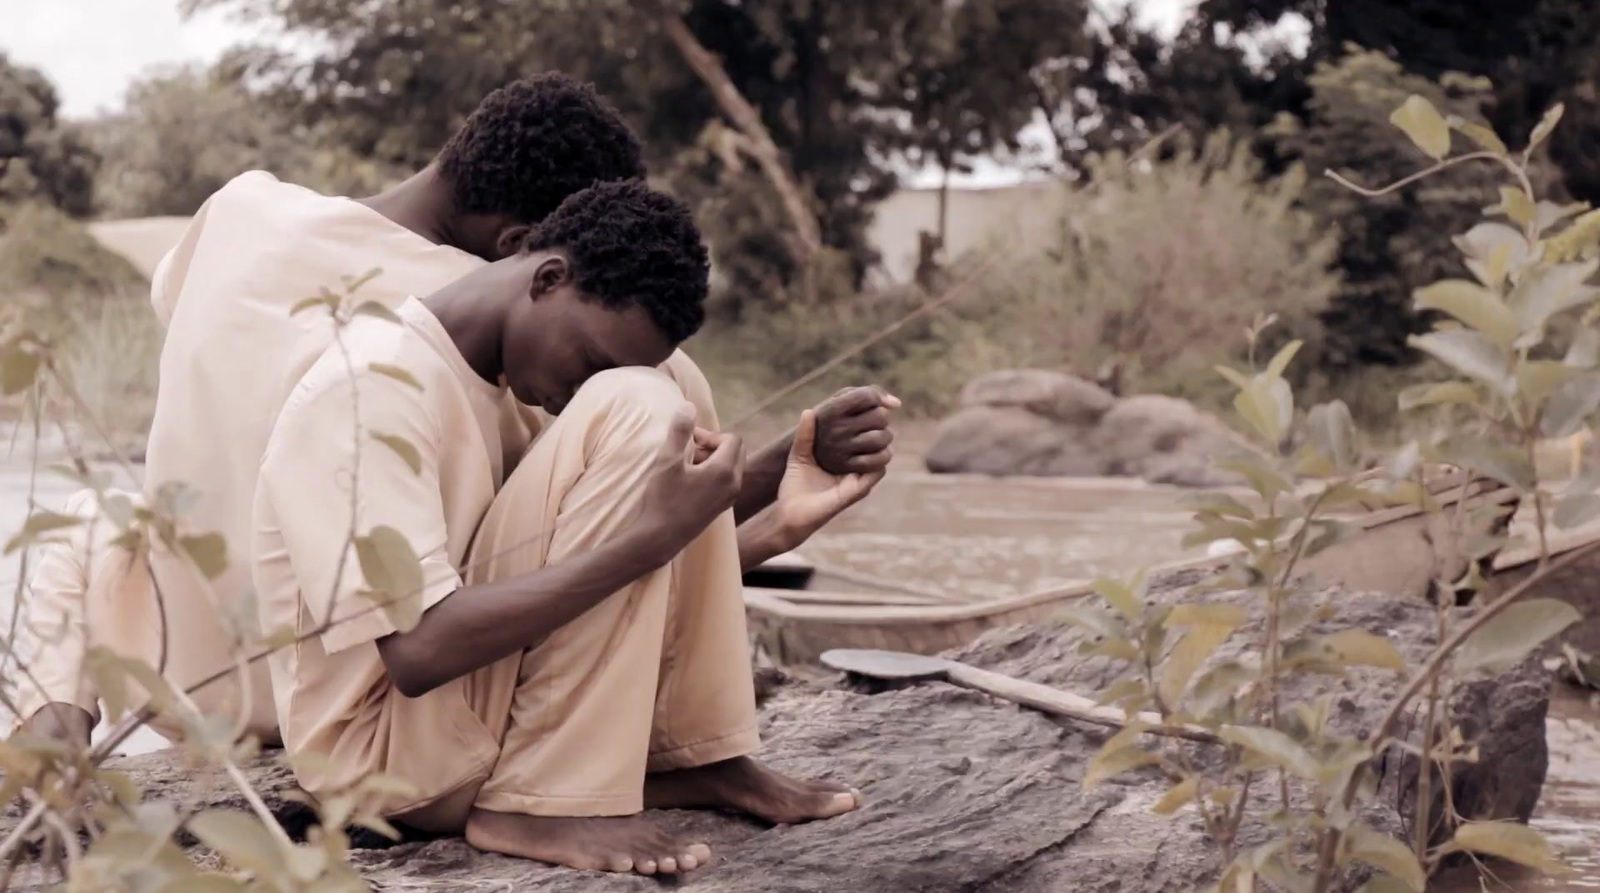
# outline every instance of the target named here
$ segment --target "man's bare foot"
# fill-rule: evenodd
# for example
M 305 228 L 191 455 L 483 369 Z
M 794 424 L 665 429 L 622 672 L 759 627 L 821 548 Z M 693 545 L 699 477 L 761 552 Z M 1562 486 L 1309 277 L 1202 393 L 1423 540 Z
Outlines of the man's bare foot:
M 824 781 L 800 781 L 777 773 L 749 757 L 740 757 L 700 767 L 648 775 L 646 779 L 644 795 L 646 808 L 725 809 L 739 811 L 776 824 L 793 824 L 834 817 L 856 809 L 860 804 L 859 794 L 847 786 Z
M 708 845 L 681 840 L 637 817 L 548 817 L 501 813 L 474 808 L 467 821 L 466 840 L 479 850 L 587 870 L 672 875 L 691 871 L 709 862 L 711 854 Z

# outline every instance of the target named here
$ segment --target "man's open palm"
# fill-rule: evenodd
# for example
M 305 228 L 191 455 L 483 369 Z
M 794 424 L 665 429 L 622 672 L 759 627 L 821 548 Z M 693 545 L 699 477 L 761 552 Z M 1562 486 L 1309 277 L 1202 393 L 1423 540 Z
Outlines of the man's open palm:
M 813 410 L 806 410 L 802 414 L 792 445 L 785 473 L 780 483 L 777 502 L 786 523 L 809 534 L 867 495 L 886 473 L 883 469 L 865 473 L 832 474 L 820 467 L 815 456 L 817 422 Z

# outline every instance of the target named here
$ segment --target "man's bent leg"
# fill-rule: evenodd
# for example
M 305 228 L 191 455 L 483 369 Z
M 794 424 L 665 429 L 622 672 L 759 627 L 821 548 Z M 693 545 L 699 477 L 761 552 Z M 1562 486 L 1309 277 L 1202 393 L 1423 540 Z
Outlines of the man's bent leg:
M 759 748 L 753 676 L 736 529 L 731 512 L 720 518 L 675 561 L 676 580 L 669 610 L 651 740 L 645 805 L 660 808 L 726 808 L 785 824 L 835 816 L 856 808 L 859 798 L 846 786 L 832 783 L 800 781 L 775 773 L 748 757 Z M 679 350 L 662 367 L 696 408 L 699 425 L 715 430 L 719 426 L 709 385 L 693 362 Z
M 692 868 L 710 856 L 704 845 L 675 839 L 630 816 L 640 812 L 665 628 L 676 572 L 672 564 L 649 574 L 599 604 L 523 655 L 504 742 L 494 772 L 477 797 L 467 839 L 481 848 L 583 868 L 672 872 Z M 592 377 L 523 458 L 487 513 L 475 539 L 466 579 L 471 583 L 528 573 L 593 549 L 621 534 L 640 513 L 647 482 L 683 397 L 669 378 L 652 369 L 617 369 Z

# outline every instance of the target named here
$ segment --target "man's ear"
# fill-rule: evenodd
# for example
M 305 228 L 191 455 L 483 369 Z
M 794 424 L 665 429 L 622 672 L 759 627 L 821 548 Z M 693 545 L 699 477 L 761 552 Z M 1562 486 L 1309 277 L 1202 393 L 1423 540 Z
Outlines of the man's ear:
M 569 262 L 563 256 L 552 254 L 542 259 L 534 273 L 530 287 L 530 296 L 536 300 L 569 283 L 571 279 L 571 268 Z
M 513 223 L 503 226 L 498 232 L 495 243 L 496 257 L 501 258 L 511 257 L 519 251 L 524 241 L 533 228 L 529 224 Z

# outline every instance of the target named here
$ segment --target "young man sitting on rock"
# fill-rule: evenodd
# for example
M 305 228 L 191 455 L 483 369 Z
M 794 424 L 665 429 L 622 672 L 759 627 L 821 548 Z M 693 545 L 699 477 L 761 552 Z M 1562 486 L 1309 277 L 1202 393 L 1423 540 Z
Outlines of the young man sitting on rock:
M 657 367 L 702 324 L 709 263 L 698 230 L 680 202 L 633 182 L 598 185 L 571 197 L 511 255 L 397 311 L 402 324 L 362 316 L 342 336 L 347 351 L 328 350 L 297 385 L 270 434 L 255 504 L 254 570 L 263 627 L 322 633 L 270 659 L 279 720 L 289 751 L 319 753 L 319 767 L 297 775 L 313 795 L 382 771 L 410 780 L 421 793 L 386 810 L 400 824 L 428 832 L 462 831 L 480 849 L 586 869 L 672 874 L 694 869 L 711 855 L 703 841 L 672 836 L 636 816 L 645 807 L 727 808 L 783 824 L 832 817 L 857 807 L 857 794 L 840 785 L 787 779 L 751 759 L 758 737 L 740 574 L 743 567 L 786 550 L 870 490 L 882 474 L 833 476 L 812 459 L 815 416 L 805 413 L 777 500 L 752 522 L 761 534 L 737 537 L 731 509 L 740 490 L 744 458 L 738 437 L 720 432 Z M 418 623 L 406 630 L 372 601 L 386 597 L 347 541 L 352 486 L 358 490 L 355 530 L 377 537 L 403 535 L 421 559 Z M 556 416 L 501 487 L 496 461 L 502 450 L 495 410 L 506 390 Z M 414 455 L 369 436 L 380 433 L 410 442 Z
M 32 671 L 17 689 L 18 702 L 28 730 L 84 742 L 98 719 L 98 697 L 82 669 L 88 646 L 102 645 L 164 667 L 171 683 L 185 688 L 223 673 L 192 696 L 203 713 L 242 718 L 244 728 L 268 744 L 280 737 L 265 663 L 254 664 L 245 688 L 231 671 L 239 645 L 233 628 L 249 587 L 250 514 L 261 458 L 273 422 L 295 384 L 333 341 L 326 315 L 289 312 L 299 301 L 376 267 L 380 272 L 353 297 L 393 308 L 412 293 L 425 295 L 516 251 L 523 236 L 566 198 L 591 184 L 644 176 L 639 142 L 617 113 L 591 86 L 557 72 L 511 83 L 491 93 L 427 168 L 376 196 L 360 200 L 321 195 L 258 170 L 240 175 L 210 197 L 153 276 L 151 302 L 167 330 L 161 358 L 161 384 L 150 431 L 143 494 L 181 485 L 194 499 L 180 520 L 193 533 L 219 533 L 227 543 L 229 566 L 208 581 L 185 555 L 153 546 L 147 557 L 104 546 L 117 532 L 83 526 L 41 551 L 20 639 Z M 833 473 L 880 471 L 889 461 L 891 398 L 876 388 L 854 388 L 818 405 L 817 460 Z M 743 523 L 774 500 L 789 452 L 789 437 L 752 454 L 734 515 Z M 507 470 L 514 466 L 548 418 L 507 396 L 500 407 L 504 454 L 492 458 Z M 714 427 L 710 385 L 684 352 L 675 350 L 662 368 L 700 408 L 702 427 Z M 98 513 L 92 490 L 71 499 L 67 511 L 92 517 Z M 183 730 L 158 719 L 156 730 L 175 740 Z M 739 536 L 758 536 L 760 529 L 744 525 Z

